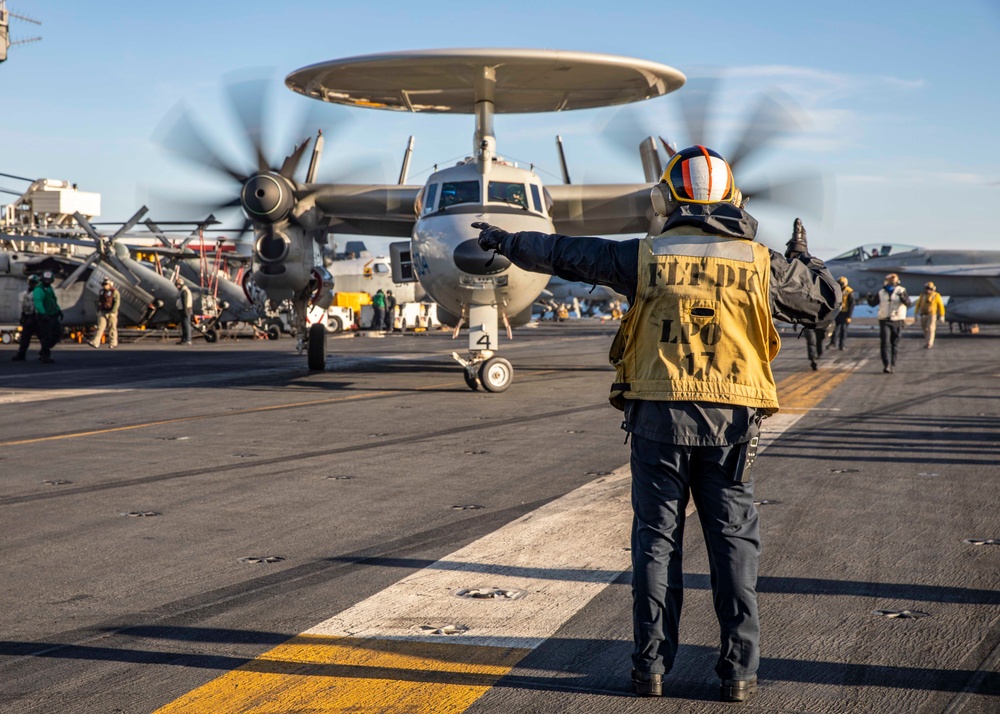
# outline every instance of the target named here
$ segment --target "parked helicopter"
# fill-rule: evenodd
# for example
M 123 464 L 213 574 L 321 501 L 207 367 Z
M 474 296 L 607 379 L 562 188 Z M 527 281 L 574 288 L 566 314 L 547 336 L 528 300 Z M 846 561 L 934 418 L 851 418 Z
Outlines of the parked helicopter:
M 74 216 L 85 233 L 76 238 L 51 235 L 0 235 L 0 240 L 88 247 L 95 249 L 87 256 L 64 253 L 52 253 L 6 250 L 0 253 L 0 296 L 0 322 L 9 324 L 18 322 L 20 306 L 17 296 L 24 288 L 24 281 L 28 275 L 50 271 L 56 278 L 54 288 L 67 325 L 88 325 L 96 322 L 96 300 L 104 279 L 110 279 L 118 288 L 121 294 L 119 318 L 121 326 L 136 326 L 178 321 L 175 305 L 177 290 L 171 281 L 133 259 L 117 238 L 133 227 L 147 210 L 144 206 L 112 236 L 101 236 L 79 212 Z
M 206 253 L 203 241 L 199 252 L 189 246 L 195 238 L 202 238 L 205 227 L 216 222 L 213 215 L 197 223 L 194 230 L 175 245 L 156 223 L 147 219 L 144 223 L 150 234 L 160 242 L 160 246 L 129 246 L 133 251 L 156 255 L 157 271 L 172 277 L 179 275 L 191 285 L 194 297 L 200 296 L 199 313 L 203 318 L 195 327 L 210 342 L 216 341 L 220 327 L 239 322 L 249 324 L 257 330 L 265 330 L 262 321 L 264 313 L 250 298 L 239 283 L 231 279 L 228 273 L 228 264 L 233 258 L 223 254 L 221 241 L 217 243 L 213 256 Z
M 507 328 L 530 320 L 531 306 L 547 284 L 548 276 L 522 271 L 500 255 L 489 261 L 477 245 L 473 222 L 495 222 L 512 231 L 529 230 L 576 235 L 644 234 L 655 220 L 648 191 L 660 174 L 659 152 L 651 139 L 642 144 L 645 183 L 605 185 L 571 185 L 563 159 L 564 186 L 545 186 L 534 170 L 519 167 L 498 155 L 494 127 L 495 113 L 541 112 L 623 105 L 666 95 L 685 83 L 682 72 L 659 63 L 603 54 L 544 50 L 462 49 L 400 52 L 349 58 L 309 66 L 291 73 L 284 82 L 293 91 L 321 101 L 358 107 L 414 112 L 475 114 L 472 154 L 456 165 L 433 172 L 422 187 L 406 185 L 405 165 L 397 185 L 315 184 L 323 137 L 318 137 L 303 184 L 294 177 L 309 143 L 306 139 L 275 169 L 268 162 L 261 139 L 261 87 L 248 82 L 230 87 L 230 97 L 254 158 L 241 168 L 222 158 L 185 114 L 162 141 L 166 147 L 238 183 L 239 197 L 222 205 L 241 206 L 254 233 L 253 282 L 273 300 L 293 299 L 302 332 L 308 304 L 322 304 L 331 298 L 330 276 L 317 257 L 329 232 L 409 238 L 390 246 L 395 282 L 418 281 L 437 304 L 439 318 L 457 329 L 469 326 L 469 356 L 452 355 L 463 367 L 467 386 L 497 392 L 508 389 L 514 371 L 509 361 L 497 355 L 499 324 Z M 322 370 L 325 363 L 325 333 L 321 326 L 311 326 L 307 345 L 310 369 Z M 766 126 L 743 140 L 738 161 L 774 134 Z
M 175 306 L 178 292 L 173 280 L 177 270 L 191 284 L 195 313 L 214 316 L 198 327 L 209 341 L 215 341 L 217 323 L 241 320 L 257 320 L 258 316 L 236 285 L 227 280 L 219 293 L 201 290 L 197 275 L 189 276 L 179 266 L 164 273 L 133 257 L 124 239 L 149 210 L 144 206 L 111 236 L 101 235 L 81 213 L 74 213 L 75 227 L 62 226 L 56 231 L 37 230 L 30 234 L 0 234 L 0 241 L 15 246 L 35 245 L 94 248 L 88 256 L 66 252 L 43 252 L 18 248 L 0 251 L 0 324 L 17 324 L 20 311 L 19 293 L 24 290 L 27 276 L 50 271 L 55 277 L 54 289 L 64 315 L 63 324 L 75 326 L 91 325 L 97 322 L 97 296 L 105 279 L 111 279 L 121 294 L 119 318 L 121 327 L 153 326 L 175 323 L 181 318 Z

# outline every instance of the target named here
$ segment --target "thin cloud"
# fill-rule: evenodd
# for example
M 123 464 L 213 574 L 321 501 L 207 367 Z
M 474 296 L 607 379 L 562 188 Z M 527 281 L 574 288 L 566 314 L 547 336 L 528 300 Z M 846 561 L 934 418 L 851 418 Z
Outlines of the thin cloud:
M 860 184 L 887 183 L 901 184 L 945 186 L 950 185 L 977 186 L 1000 186 L 1000 178 L 990 175 L 972 172 L 906 171 L 893 176 L 865 174 L 842 175 L 837 178 L 843 182 Z

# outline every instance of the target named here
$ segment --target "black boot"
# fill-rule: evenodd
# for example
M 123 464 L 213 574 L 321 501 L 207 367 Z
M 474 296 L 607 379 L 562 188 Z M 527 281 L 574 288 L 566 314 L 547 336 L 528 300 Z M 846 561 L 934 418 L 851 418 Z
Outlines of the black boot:
M 720 689 L 720 701 L 725 702 L 734 702 L 741 703 L 746 701 L 757 689 L 757 676 L 755 675 L 747 680 L 723 680 Z
M 633 669 L 631 675 L 633 692 L 638 696 L 643 697 L 658 697 L 662 696 L 662 674 L 643 672 Z

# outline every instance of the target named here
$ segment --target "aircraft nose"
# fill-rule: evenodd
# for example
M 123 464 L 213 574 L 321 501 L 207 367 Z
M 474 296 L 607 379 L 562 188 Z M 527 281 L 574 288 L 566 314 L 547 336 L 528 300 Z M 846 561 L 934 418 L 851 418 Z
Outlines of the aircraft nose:
M 500 255 L 496 255 L 492 263 L 487 268 L 486 265 L 494 254 L 481 250 L 476 239 L 470 239 L 457 245 L 453 254 L 453 259 L 457 267 L 464 272 L 475 275 L 491 275 L 502 272 L 511 265 L 510 260 Z

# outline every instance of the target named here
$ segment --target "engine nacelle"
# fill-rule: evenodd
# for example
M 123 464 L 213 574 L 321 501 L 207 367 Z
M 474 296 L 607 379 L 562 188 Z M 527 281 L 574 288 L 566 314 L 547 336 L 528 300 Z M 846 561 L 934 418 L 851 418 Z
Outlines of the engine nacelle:
M 253 279 L 255 284 L 266 292 L 268 297 L 275 303 L 304 294 L 310 286 L 315 259 L 312 239 L 302 228 L 286 224 L 279 226 L 269 226 L 258 230 L 254 245 Z

